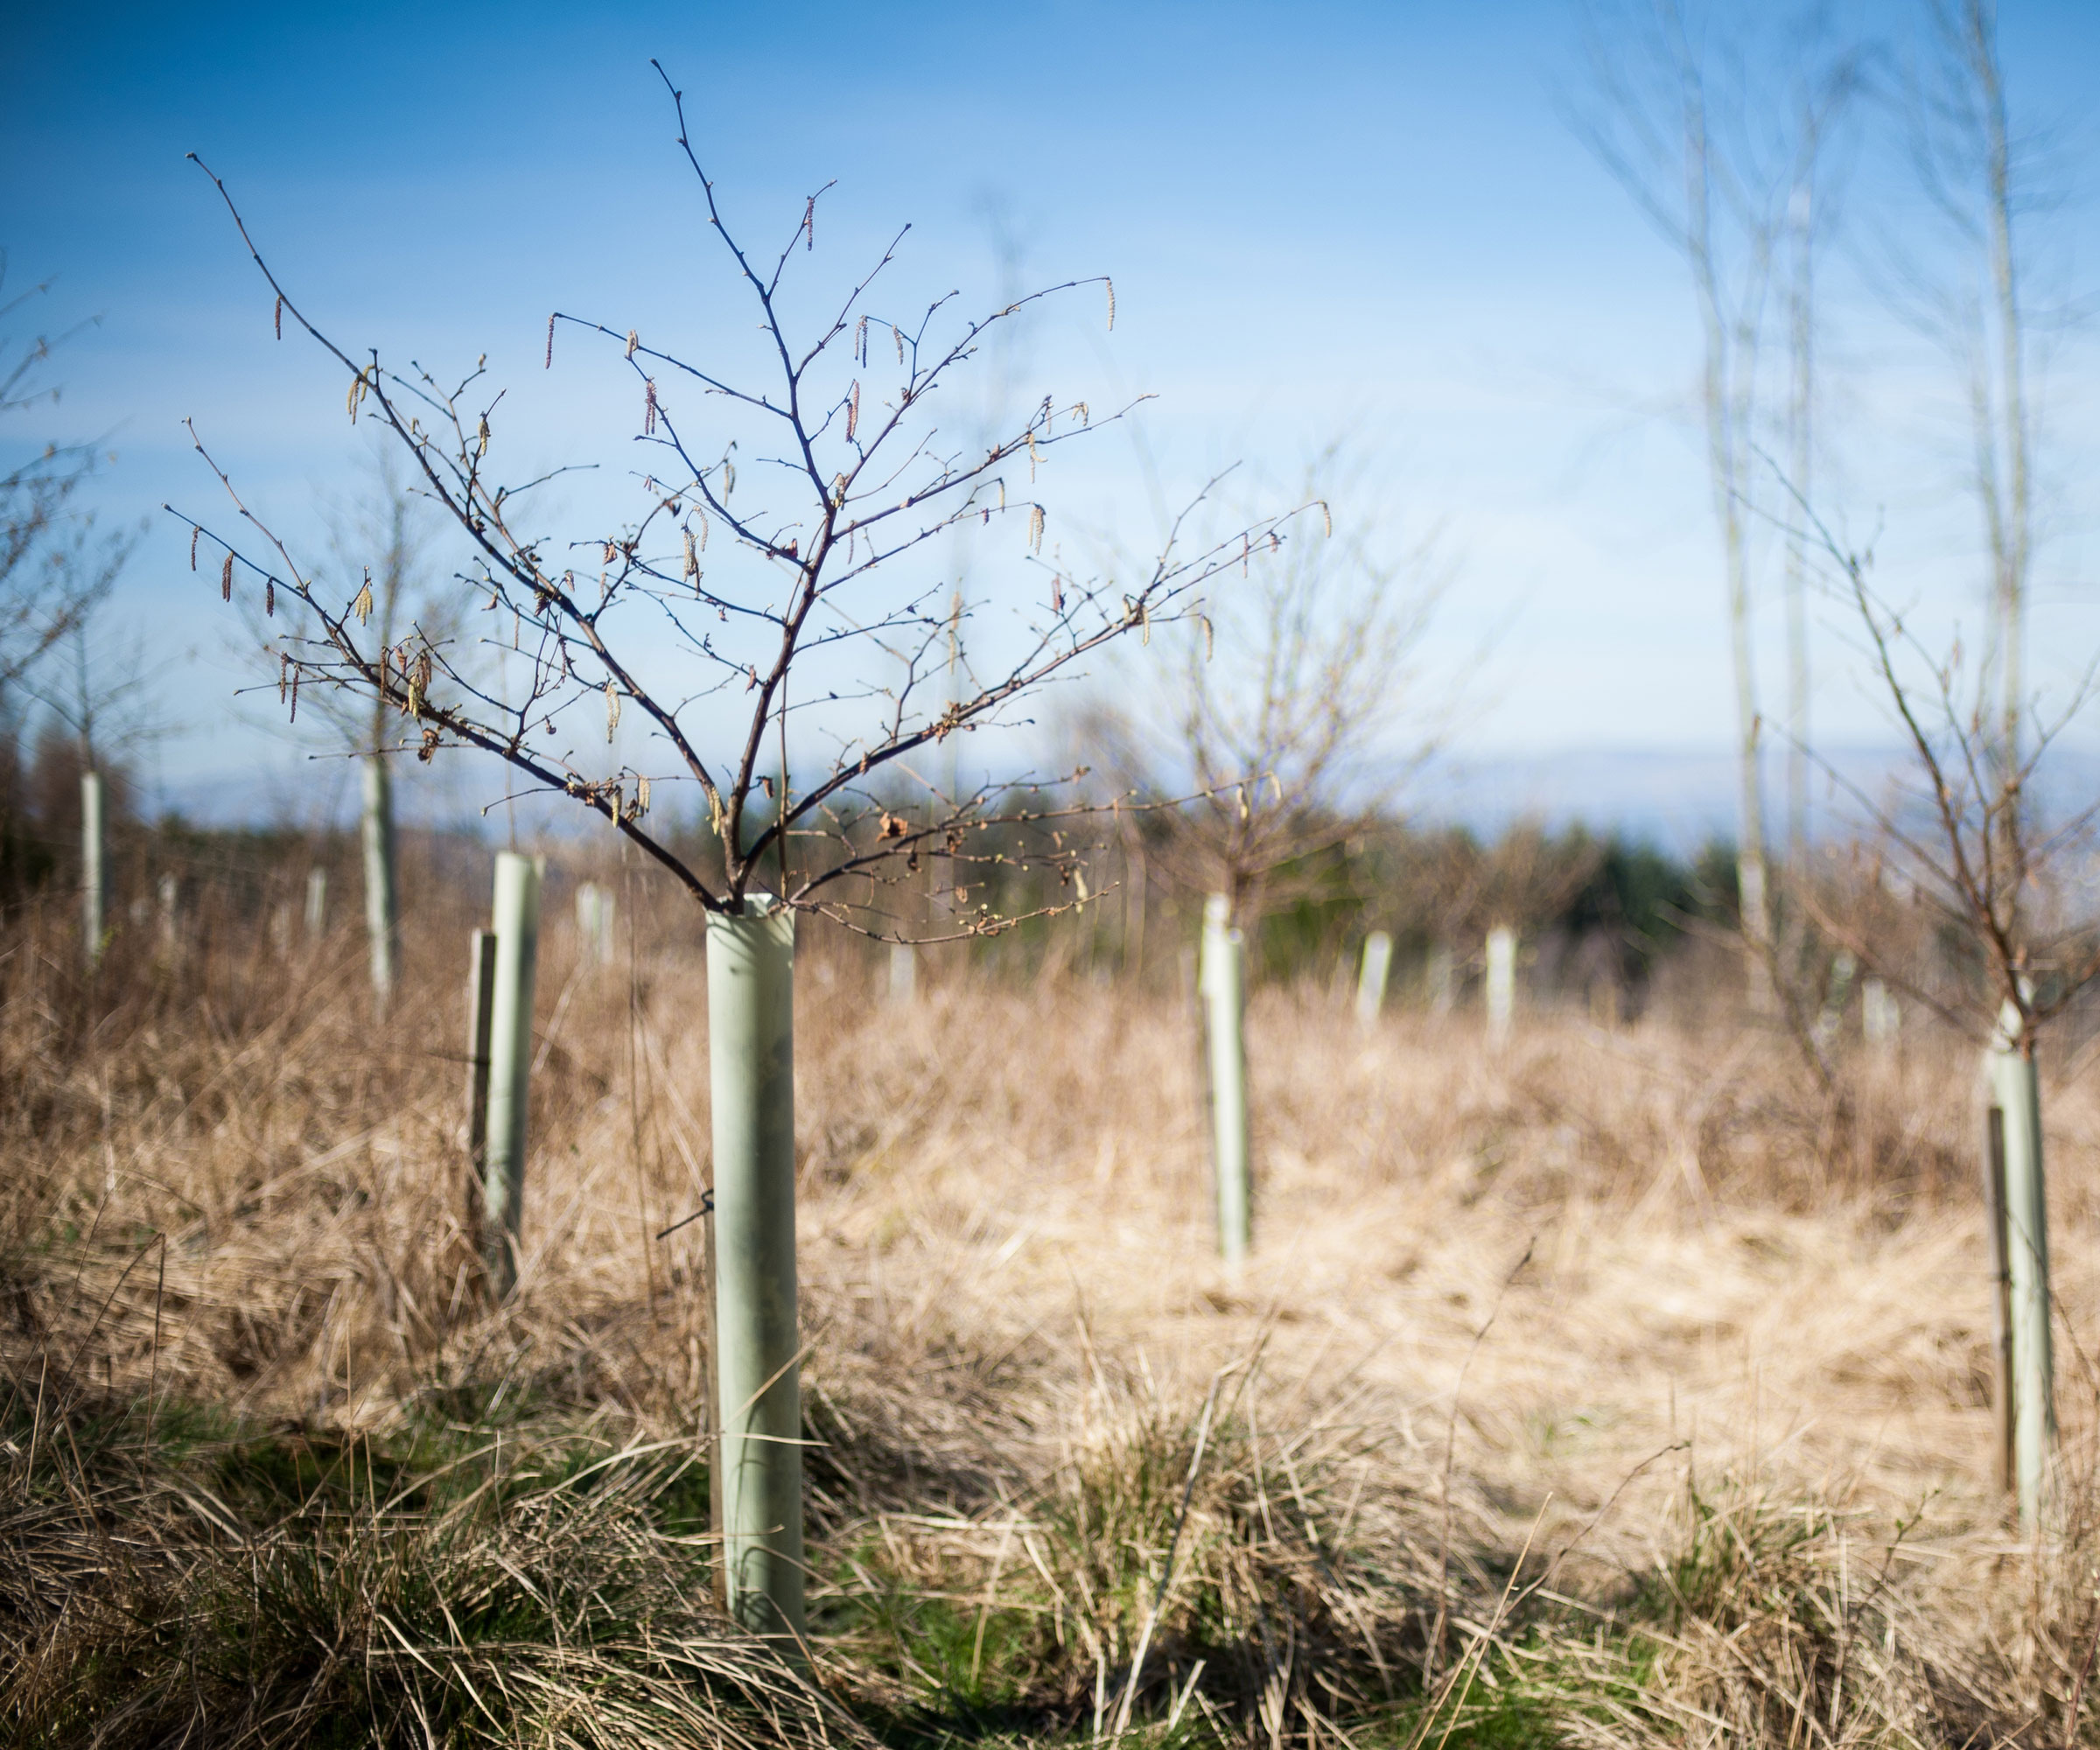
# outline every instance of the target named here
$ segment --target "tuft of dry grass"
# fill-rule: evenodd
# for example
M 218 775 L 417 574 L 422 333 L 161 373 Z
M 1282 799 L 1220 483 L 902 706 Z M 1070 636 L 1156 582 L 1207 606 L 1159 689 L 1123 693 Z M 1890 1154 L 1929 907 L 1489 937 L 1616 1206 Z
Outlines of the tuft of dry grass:
M 110 1746 L 295 1744 L 540 1745 L 585 1750 L 646 1743 L 754 1750 L 760 1746 L 866 1745 L 866 1733 L 770 1650 L 736 1633 L 691 1587 L 693 1533 L 666 1527 L 666 1502 L 690 1501 L 689 1461 L 569 1442 L 465 1452 L 412 1470 L 367 1444 L 199 1429 L 193 1416 L 145 1428 L 137 1406 L 18 1400 L 10 1406 L 9 1469 L 0 1497 L 0 1601 L 7 1623 L 0 1704 L 18 1742 Z
M 369 1018 L 356 935 L 273 940 L 269 891 L 199 905 L 177 946 L 129 930 L 89 984 L 60 908 L 10 919 L 0 946 L 0 1708 L 18 1743 L 320 1742 L 566 1743 L 1108 1739 L 1444 1744 L 2100 1742 L 2080 1679 L 2095 1631 L 2094 1383 L 2083 1358 L 2100 1303 L 2100 1102 L 2062 1065 L 2046 1090 L 2066 1354 L 2062 1523 L 2038 1549 L 2021 1546 L 1989 1480 L 1984 1250 L 1971 1184 L 1972 1070 L 1958 1046 L 1924 1035 L 1818 1088 L 1786 1046 L 1704 1000 L 1618 1030 L 1537 1013 L 1494 1055 L 1472 1020 L 1400 1013 L 1367 1034 L 1324 990 L 1264 990 L 1250 1014 L 1259 1251 L 1237 1276 L 1214 1261 L 1190 1008 L 1177 990 L 930 955 L 916 1005 L 885 1006 L 873 960 L 847 938 L 806 936 L 796 1026 L 816 1661 L 808 1680 L 733 1634 L 707 1599 L 698 1226 L 680 1228 L 710 1177 L 699 923 L 637 870 L 596 874 L 620 894 L 621 963 L 582 965 L 555 888 L 542 958 L 524 1265 L 515 1297 L 491 1306 L 474 1259 L 458 1065 L 467 898 L 426 869 L 393 1017 Z

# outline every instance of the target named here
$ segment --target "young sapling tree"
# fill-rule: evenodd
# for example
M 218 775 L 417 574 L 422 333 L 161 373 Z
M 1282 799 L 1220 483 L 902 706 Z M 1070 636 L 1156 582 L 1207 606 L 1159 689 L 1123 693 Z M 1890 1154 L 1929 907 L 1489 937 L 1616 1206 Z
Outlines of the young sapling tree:
M 1591 878 L 1602 858 L 1602 847 L 1579 833 L 1551 837 L 1535 822 L 1521 822 L 1508 828 L 1492 845 L 1483 846 L 1464 830 L 1450 830 L 1406 844 L 1390 883 L 1389 903 L 1447 955 L 1449 943 L 1480 944 L 1482 1004 L 1490 1044 L 1506 1043 L 1514 1021 L 1518 953 L 1524 934 L 1556 915 Z
M 41 700 L 79 740 L 80 763 L 81 955 L 90 970 L 100 961 L 105 937 L 105 784 L 94 730 L 97 700 L 90 682 L 87 633 L 89 619 L 111 592 L 130 550 L 130 539 L 102 533 L 77 499 L 102 458 L 94 443 L 35 444 L 26 457 L 0 463 L 0 729 L 11 734 L 18 720 L 18 690 Z M 69 335 L 24 337 L 17 326 L 32 304 L 49 291 L 49 281 L 9 296 L 6 256 L 0 251 L 0 418 L 56 402 L 60 391 L 46 377 L 52 353 Z M 73 674 L 49 684 L 43 671 L 68 642 Z
M 113 587 L 130 548 L 128 537 L 102 531 L 80 499 L 104 456 L 96 444 L 38 439 L 0 466 L 0 710 L 12 705 L 11 694 L 68 635 L 77 632 Z M 6 255 L 0 251 L 0 419 L 57 403 L 60 390 L 48 377 L 52 357 L 74 331 L 30 337 L 19 326 L 33 304 L 49 291 L 49 281 L 9 294 Z
M 1085 807 L 1047 800 L 1041 781 L 976 784 L 906 816 L 886 805 L 880 786 L 951 738 L 1018 723 L 1021 702 L 1118 638 L 1188 614 L 1214 576 L 1284 534 L 1288 516 L 1258 519 L 1222 539 L 1191 543 L 1189 507 L 1152 562 L 1130 577 L 1083 576 L 1044 558 L 1046 508 L 1029 487 L 1054 453 L 1109 424 L 1082 402 L 1042 397 L 989 445 L 948 440 L 935 417 L 940 390 L 1025 308 L 1088 288 L 1113 325 L 1113 289 L 1105 278 L 1054 285 L 969 320 L 947 296 L 899 312 L 884 301 L 902 232 L 833 296 L 802 286 L 792 270 L 815 253 L 822 190 L 807 199 L 777 251 L 751 248 L 708 177 L 668 77 L 664 80 L 701 222 L 757 319 L 757 363 L 676 349 L 624 324 L 556 312 L 546 328 L 547 368 L 564 334 L 599 344 L 631 385 L 637 425 L 631 508 L 604 521 L 559 528 L 542 508 L 557 469 L 508 475 L 504 400 L 480 365 L 452 382 L 333 340 L 261 254 L 224 184 L 213 178 L 271 293 L 276 323 L 308 337 L 344 374 L 350 416 L 378 421 L 468 549 L 456 586 L 486 628 L 479 640 L 444 637 L 419 622 L 375 638 L 369 592 L 324 585 L 262 521 L 197 438 L 248 531 L 229 540 L 185 517 L 219 562 L 220 589 L 292 596 L 311 613 L 312 633 L 284 642 L 283 691 L 334 687 L 380 703 L 388 712 L 388 756 L 470 749 L 502 761 L 522 793 L 562 795 L 595 815 L 674 879 L 706 918 L 715 1183 L 718 1432 L 726 1594 L 732 1612 L 755 1631 L 799 1642 L 803 1631 L 794 1214 L 792 970 L 796 919 L 812 912 L 886 941 L 904 934 L 885 894 L 934 864 L 947 872 L 941 935 L 987 934 L 1018 920 L 997 909 L 998 866 L 1026 858 L 1068 865 L 1080 852 L 1068 818 Z M 978 570 L 970 613 L 1000 612 L 950 690 L 951 589 L 932 572 L 942 536 L 971 521 L 1012 528 L 1020 551 L 999 584 Z M 799 775 L 789 762 L 791 725 L 803 757 L 820 738 L 830 752 Z M 512 685 L 493 682 L 477 645 L 504 650 Z M 682 793 L 704 826 L 696 841 L 666 799 Z M 622 721 L 647 732 L 630 757 L 618 741 Z
M 122 793 L 122 756 L 159 735 L 166 726 L 151 695 L 158 671 L 147 663 L 141 648 L 111 644 L 98 636 L 102 602 L 80 606 L 63 640 L 63 675 L 48 663 L 33 668 L 24 690 L 43 706 L 50 724 L 73 743 L 80 769 L 81 941 L 84 963 L 91 972 L 98 964 L 108 942 L 108 830 Z
M 427 638 L 458 648 L 462 617 L 457 596 L 434 581 L 430 553 L 435 521 L 416 494 L 396 451 L 382 446 L 368 458 L 369 478 L 354 499 L 330 508 L 330 555 L 316 587 L 331 570 L 336 585 L 354 578 L 360 600 L 369 595 L 369 625 L 381 648 L 395 648 L 397 634 L 415 624 Z M 400 893 L 395 785 L 386 748 L 395 709 L 379 694 L 323 686 L 301 700 L 305 715 L 292 725 L 303 736 L 311 725 L 319 746 L 355 758 L 359 773 L 359 839 L 370 985 L 374 1012 L 383 1018 L 396 990 L 400 948 Z M 288 640 L 307 649 L 322 633 L 306 606 L 295 595 L 281 599 L 241 597 L 242 654 L 262 668 L 269 687 L 282 688 L 289 676 Z
M 1767 360 L 1782 313 L 1791 368 L 1785 399 L 1789 440 L 1799 466 L 1808 467 L 1814 336 L 1813 262 L 1823 218 L 1816 204 L 1820 164 L 1861 80 L 1858 53 L 1793 20 L 1693 0 L 1585 0 L 1592 100 L 1576 126 L 1586 144 L 1686 269 L 1702 337 L 1697 408 L 1720 544 L 1737 727 L 1738 879 L 1749 995 L 1759 1008 L 1771 1007 L 1774 935 L 1760 760 L 1762 724 L 1754 662 L 1754 558 L 1751 541 L 1757 452 L 1772 392 Z M 1805 618 L 1789 626 L 1793 671 L 1789 720 L 1806 723 Z M 1791 536 L 1790 597 L 1799 598 L 1799 531 Z
M 1923 52 L 1907 63 L 1898 90 L 1916 199 L 1884 232 L 1882 288 L 1890 309 L 1942 354 L 1962 415 L 1965 471 L 1987 564 L 1988 634 L 1976 660 L 1928 648 L 1904 611 L 1870 586 L 1871 555 L 1847 549 L 1810 509 L 1812 485 L 1797 472 L 1788 494 L 1833 569 L 1834 591 L 1862 632 L 1875 689 L 1900 732 L 1908 780 L 1893 799 L 1869 799 L 1848 783 L 1886 878 L 1907 893 L 1942 933 L 1965 945 L 1971 964 L 1951 989 L 1905 948 L 1916 930 L 1885 928 L 1888 906 L 1816 905 L 1817 922 L 1885 987 L 1894 986 L 1986 1047 L 1985 1185 L 2005 1337 L 1998 1392 L 2021 1522 L 2031 1528 L 2044 1517 L 2054 1427 L 2048 1251 L 2037 1054 L 2041 1038 L 2100 972 L 2090 869 L 2092 812 L 2068 808 L 2046 782 L 2045 757 L 2091 698 L 2090 667 L 2047 710 L 2027 668 L 2027 609 L 2040 542 L 2035 485 L 2047 464 L 2048 354 L 2037 333 L 2075 319 L 2090 298 L 2043 295 L 2046 240 L 2034 223 L 2070 192 L 2049 133 L 2012 108 L 1992 0 L 1938 0 L 1926 10 Z
M 2031 1529 L 2043 1518 L 2055 1431 L 2047 1208 L 2037 1054 L 2043 1035 L 2100 976 L 2100 924 L 2089 881 L 2098 804 L 2048 821 L 2045 763 L 2064 732 L 2093 700 L 2100 658 L 2090 664 L 2056 711 L 2045 718 L 2031 700 L 2010 724 L 1993 692 L 1989 664 L 1978 675 L 1960 656 L 1935 654 L 1900 611 L 1868 584 L 1869 556 L 1843 549 L 1824 526 L 1814 523 L 1863 631 L 1875 679 L 1907 748 L 1906 777 L 1889 798 L 1874 798 L 1826 766 L 1861 812 L 1879 850 L 1875 889 L 1894 886 L 1968 950 L 1973 977 L 1957 995 L 1933 976 L 1913 948 L 1916 930 L 1873 928 L 1880 906 L 1831 906 L 1806 888 L 1819 928 L 1885 985 L 1897 989 L 1984 1047 L 1986 1103 L 1995 1115 L 1986 1153 L 1986 1194 L 2008 1319 L 2010 1378 L 2001 1383 L 2020 1519 Z
M 1304 497 L 1321 512 L 1321 539 L 1243 548 L 1230 572 L 1180 632 L 1179 669 L 1150 708 L 1097 707 L 1082 727 L 1099 761 L 1124 788 L 1156 795 L 1193 788 L 1191 805 L 1157 816 L 1146 857 L 1182 892 L 1206 895 L 1198 960 L 1222 1256 L 1236 1264 L 1251 1244 L 1250 1149 L 1242 1032 L 1248 937 L 1271 907 L 1318 883 L 1311 865 L 1360 833 L 1391 800 L 1396 775 L 1419 752 L 1376 770 L 1380 740 L 1404 717 L 1424 715 L 1410 665 L 1441 595 L 1442 580 L 1422 546 L 1394 560 L 1380 551 L 1384 531 L 1362 514 L 1337 532 L 1326 500 L 1340 460 L 1332 451 L 1308 472 Z

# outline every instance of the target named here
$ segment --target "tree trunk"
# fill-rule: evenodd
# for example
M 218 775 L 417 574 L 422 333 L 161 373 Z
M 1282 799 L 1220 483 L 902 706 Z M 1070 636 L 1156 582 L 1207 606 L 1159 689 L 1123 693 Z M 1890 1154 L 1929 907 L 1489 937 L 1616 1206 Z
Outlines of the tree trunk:
M 1763 1011 L 1773 1002 L 1769 949 L 1771 933 L 1760 759 L 1760 724 L 1754 670 L 1747 558 L 1740 519 L 1732 500 L 1725 514 L 1733 676 L 1739 729 L 1739 821 L 1738 874 L 1741 922 L 1745 939 L 1747 987 L 1753 1005 Z
M 1147 866 L 1142 844 L 1133 835 L 1126 838 L 1125 864 L 1126 887 L 1122 949 L 1123 970 L 1126 976 L 1141 981 L 1143 976 L 1145 927 L 1148 906 Z
M 2012 154 L 1992 10 L 1970 0 L 1964 19 L 1984 124 L 1990 265 L 1998 329 L 2000 386 L 1998 400 L 2004 470 L 2003 508 L 1996 541 L 2005 752 L 2008 774 L 2017 771 L 2020 761 L 2021 693 L 2024 687 L 2025 595 L 2031 547 L 2028 417 L 2024 382 L 2024 318 L 2012 237 Z
M 1453 956 L 1448 945 L 1439 942 L 1431 948 L 1424 970 L 1424 979 L 1430 1015 L 1440 1018 L 1448 1015 L 1454 1005 L 1456 979 Z
M 1712 228 L 1712 150 L 1703 98 L 1695 87 L 1688 88 L 1684 138 L 1687 224 L 1685 242 L 1700 309 L 1704 351 L 1702 391 L 1711 484 L 1723 537 L 1726 592 L 1738 728 L 1739 789 L 1738 872 L 1748 990 L 1754 1006 L 1769 1006 L 1769 922 L 1748 562 L 1742 518 L 1743 450 L 1753 431 L 1759 335 L 1752 299 L 1732 318 L 1725 307 Z
M 1788 851 L 1790 866 L 1797 872 L 1803 865 L 1808 841 L 1810 698 L 1810 680 L 1806 595 L 1805 533 L 1800 505 L 1789 506 L 1787 526 L 1785 570 L 1788 657 Z M 1811 500 L 1813 456 L 1814 312 L 1812 186 L 1804 181 L 1796 188 L 1789 211 L 1793 271 L 1789 301 L 1790 378 L 1788 420 L 1792 488 L 1804 500 Z

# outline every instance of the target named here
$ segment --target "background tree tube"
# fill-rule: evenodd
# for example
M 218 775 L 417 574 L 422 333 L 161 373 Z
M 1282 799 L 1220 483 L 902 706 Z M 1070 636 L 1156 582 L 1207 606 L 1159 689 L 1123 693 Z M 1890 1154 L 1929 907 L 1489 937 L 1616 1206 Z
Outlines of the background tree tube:
M 389 774 L 382 759 L 374 753 L 363 760 L 361 824 L 367 924 L 369 941 L 370 974 L 375 1012 L 385 1015 L 395 985 L 398 914 L 396 883 L 396 840 Z
M 2013 1383 L 2014 1477 L 2022 1528 L 2031 1531 L 2040 1527 L 2046 1506 L 2048 1466 L 2055 1441 L 2048 1222 L 2037 1065 L 2019 1035 L 2019 1015 L 2009 1002 L 1989 1060 L 1996 1104 L 2001 1110 Z
M 486 1125 L 482 1240 L 492 1283 L 500 1298 L 515 1287 L 526 1162 L 528 1112 L 542 865 L 539 860 L 504 851 L 496 859 L 494 914 L 496 960 L 490 1012 L 490 1063 Z
M 1229 901 L 1222 894 L 1211 896 L 1207 903 L 1198 986 L 1205 1010 L 1213 1128 L 1214 1180 L 1221 1255 L 1229 1265 L 1242 1263 L 1250 1246 L 1250 1146 L 1243 1033 L 1243 940 L 1240 931 L 1229 926 Z
M 99 963 L 105 931 L 104 795 L 101 774 L 90 768 L 80 776 L 83 955 L 90 969 Z
M 1514 929 L 1500 924 L 1488 931 L 1486 941 L 1484 993 L 1488 1043 L 1498 1047 L 1507 1043 L 1513 1027 L 1516 939 Z
M 1359 1024 L 1368 1027 L 1376 1021 L 1383 1004 L 1390 974 L 1393 945 L 1390 934 L 1383 930 L 1375 930 L 1367 937 L 1362 948 L 1356 997 L 1356 1015 Z

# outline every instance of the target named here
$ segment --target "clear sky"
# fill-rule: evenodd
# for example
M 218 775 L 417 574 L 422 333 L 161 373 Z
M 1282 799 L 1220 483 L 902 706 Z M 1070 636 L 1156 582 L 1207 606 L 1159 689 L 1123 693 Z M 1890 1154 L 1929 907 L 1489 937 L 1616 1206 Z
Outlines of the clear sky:
M 1574 12 L 1548 4 L 827 6 L 12 8 L 0 83 L 0 228 L 12 286 L 55 276 L 45 323 L 100 316 L 60 356 L 66 400 L 35 437 L 106 434 L 118 458 L 96 491 L 105 516 L 146 522 L 117 620 L 149 640 L 181 732 L 158 757 L 171 791 L 285 771 L 278 743 L 220 709 L 232 685 L 215 588 L 187 570 L 185 540 L 158 504 L 217 508 L 178 422 L 192 415 L 220 455 L 290 529 L 312 539 L 316 494 L 341 487 L 360 444 L 343 419 L 341 387 L 307 352 L 270 340 L 270 301 L 189 150 L 228 178 L 263 248 L 321 321 L 347 341 L 452 367 L 486 351 L 546 456 L 613 443 L 634 421 L 583 369 L 534 382 L 550 308 L 643 328 L 737 321 L 707 256 L 652 55 L 688 92 L 696 137 L 732 210 L 768 237 L 792 230 L 806 192 L 833 177 L 823 237 L 844 274 L 895 224 L 912 221 L 904 284 L 995 297 L 1004 234 L 1027 281 L 1112 273 L 1119 319 L 1108 338 L 1090 301 L 1037 326 L 1018 368 L 1031 395 L 1152 391 L 1143 427 L 1172 497 L 1234 458 L 1278 480 L 1337 436 L 1366 463 L 1364 501 L 1407 540 L 1432 530 L 1456 579 L 1431 656 L 1455 672 L 1492 640 L 1463 731 L 1466 755 L 1488 762 L 1616 751 L 1711 755 L 1733 731 L 1716 537 L 1690 410 L 1698 341 L 1685 276 L 1564 119 L 1586 88 Z M 1882 572 L 1947 618 L 1973 600 L 1979 540 L 1959 496 L 1953 394 L 1840 261 L 1832 268 L 1830 500 L 1853 530 L 1878 531 Z M 2091 648 L 2091 500 L 2077 486 L 2096 443 L 2091 353 L 2076 333 L 2057 352 L 2037 637 L 2044 659 Z M 2009 4 L 2004 44 L 2016 113 L 2082 133 L 2100 49 L 2100 8 Z M 1127 442 L 1110 438 L 1066 483 L 1064 526 L 1102 547 L 1144 545 L 1151 517 Z M 1854 746 L 1885 736 L 1836 626 L 1817 632 L 1819 733 Z M 2045 220 L 2052 270 L 2066 286 L 2100 268 L 2090 183 Z M 1850 204 L 1870 215 L 1901 209 L 1882 158 L 1861 150 Z M 1890 3 L 1840 20 L 1900 58 L 1912 10 Z M 1782 675 L 1778 592 L 1760 603 L 1761 684 L 1773 710 Z

